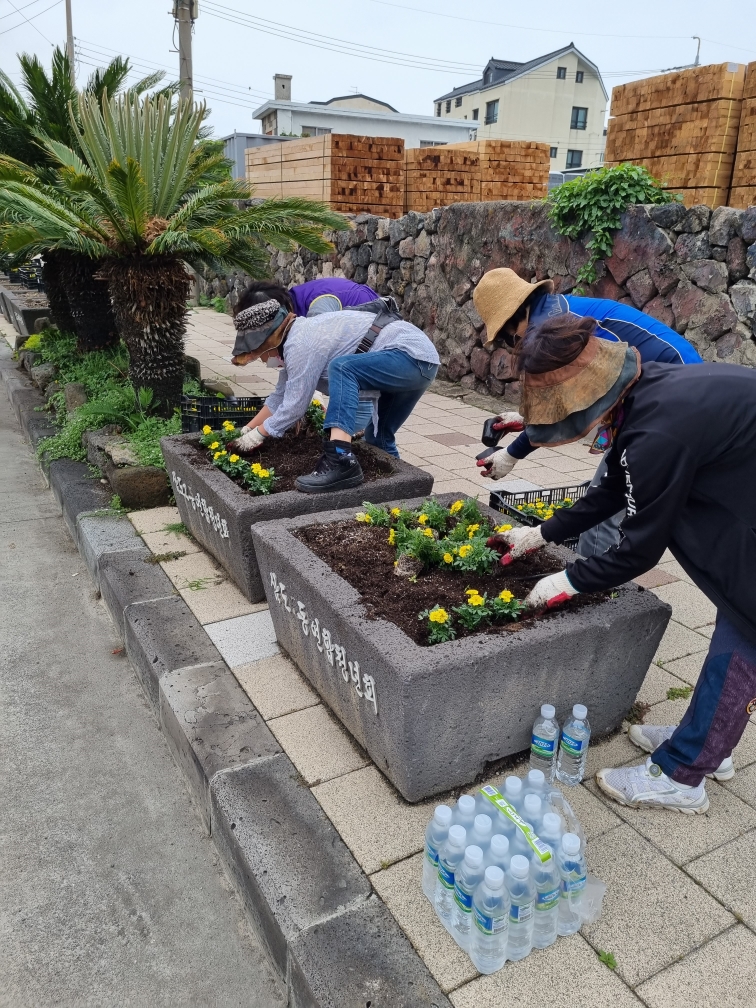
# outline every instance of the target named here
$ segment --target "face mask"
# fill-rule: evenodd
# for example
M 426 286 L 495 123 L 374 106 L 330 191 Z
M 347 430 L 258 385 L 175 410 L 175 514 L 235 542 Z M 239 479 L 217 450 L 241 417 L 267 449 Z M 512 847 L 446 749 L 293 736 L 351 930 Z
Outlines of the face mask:
M 267 368 L 277 369 L 284 366 L 284 361 L 280 357 L 276 356 L 272 356 L 267 359 L 266 364 Z

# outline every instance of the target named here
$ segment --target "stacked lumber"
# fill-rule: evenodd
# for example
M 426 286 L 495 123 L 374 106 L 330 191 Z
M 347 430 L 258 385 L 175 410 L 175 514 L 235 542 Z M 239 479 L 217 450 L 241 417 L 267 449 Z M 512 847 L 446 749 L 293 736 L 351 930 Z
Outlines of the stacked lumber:
M 748 65 L 746 74 L 737 147 L 731 187 L 729 205 L 738 208 L 744 208 L 756 204 L 756 61 Z
M 727 203 L 737 144 L 746 67 L 732 62 L 664 74 L 613 88 L 604 164 L 609 166 L 627 162 L 643 165 L 669 189 L 682 193 L 686 206 L 701 203 L 714 207 Z
M 327 134 L 317 137 L 292 140 L 246 150 L 246 178 L 255 187 L 254 196 L 263 198 L 297 196 L 322 201 L 339 211 L 349 213 L 369 213 L 382 216 L 399 217 L 403 211 L 404 189 L 403 139 L 334 134 Z
M 510 141 L 489 139 L 445 145 L 441 147 L 413 149 L 405 152 L 405 209 L 423 212 L 455 202 L 506 200 L 531 200 L 546 196 L 550 161 L 548 144 L 525 141 Z

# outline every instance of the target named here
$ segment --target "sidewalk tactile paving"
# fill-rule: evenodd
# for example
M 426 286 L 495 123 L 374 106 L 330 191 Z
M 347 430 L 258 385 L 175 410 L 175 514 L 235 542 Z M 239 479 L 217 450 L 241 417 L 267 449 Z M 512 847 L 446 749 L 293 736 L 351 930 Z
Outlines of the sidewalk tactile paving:
M 267 725 L 309 786 L 314 786 L 371 764 L 369 758 L 354 742 L 351 736 L 338 722 L 322 703 L 312 707 L 269 720 Z
M 235 667 L 233 673 L 265 721 L 314 706 L 321 702 L 319 697 L 293 663 L 281 653 L 264 659 Z
M 270 613 L 267 608 L 255 613 L 205 625 L 206 630 L 228 666 L 232 668 L 278 654 L 279 650 Z

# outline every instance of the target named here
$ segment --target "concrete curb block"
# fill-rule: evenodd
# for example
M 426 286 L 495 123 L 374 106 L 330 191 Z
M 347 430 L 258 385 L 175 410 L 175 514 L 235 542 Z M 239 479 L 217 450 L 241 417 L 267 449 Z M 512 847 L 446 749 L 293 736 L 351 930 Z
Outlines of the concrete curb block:
M 86 464 L 62 458 L 45 466 L 51 488 L 62 508 L 64 520 L 125 642 L 126 651 L 156 715 L 202 821 L 209 831 L 260 941 L 288 989 L 290 1006 L 299 1008 L 435 1008 L 453 1008 L 378 897 L 372 894 L 371 884 L 193 614 L 160 567 L 146 562 L 151 555 L 125 516 L 91 514 L 107 507 L 110 492 L 92 477 Z M 41 429 L 30 420 L 41 397 L 15 369 L 1 367 L 0 372 L 23 427 L 31 441 Z

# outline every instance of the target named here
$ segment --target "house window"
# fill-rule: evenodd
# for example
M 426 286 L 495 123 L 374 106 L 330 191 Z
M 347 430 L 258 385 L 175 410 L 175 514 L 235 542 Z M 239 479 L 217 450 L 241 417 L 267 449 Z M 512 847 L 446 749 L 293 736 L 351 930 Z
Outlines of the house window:
M 574 169 L 582 167 L 582 162 L 583 150 L 567 150 L 566 169 Z
M 551 159 L 555 159 L 558 155 L 558 148 L 554 146 L 553 146 L 551 147 L 550 148 L 550 155 L 549 155 Z
M 455 107 L 461 107 L 462 103 L 462 97 L 460 96 L 455 98 Z
M 301 130 L 301 137 L 313 137 L 331 133 L 331 128 L 326 128 L 306 125 L 302 123 Z
M 588 109 L 581 107 L 573 107 L 572 110 L 570 126 L 570 130 L 585 130 L 587 125 L 587 115 Z
M 557 79 L 566 79 L 567 69 L 566 67 L 557 67 Z
M 602 152 L 599 157 L 600 163 L 603 163 L 604 161 L 604 155 Z
M 478 110 L 477 108 L 472 110 L 472 119 L 477 121 L 479 118 L 479 108 Z
M 447 100 L 445 106 L 445 112 L 448 114 L 451 110 L 451 100 Z
M 441 103 L 439 102 L 440 103 L 436 103 L 435 112 L 436 116 L 439 117 L 441 116 Z
M 425 140 L 419 139 L 419 147 L 422 148 L 441 146 L 446 145 L 447 141 L 429 140 Z
M 498 118 L 498 113 L 499 101 L 497 100 L 486 103 L 485 124 L 493 124 L 497 122 Z
M 583 83 L 584 79 L 584 71 L 576 71 L 576 73 L 575 77 L 576 83 Z

